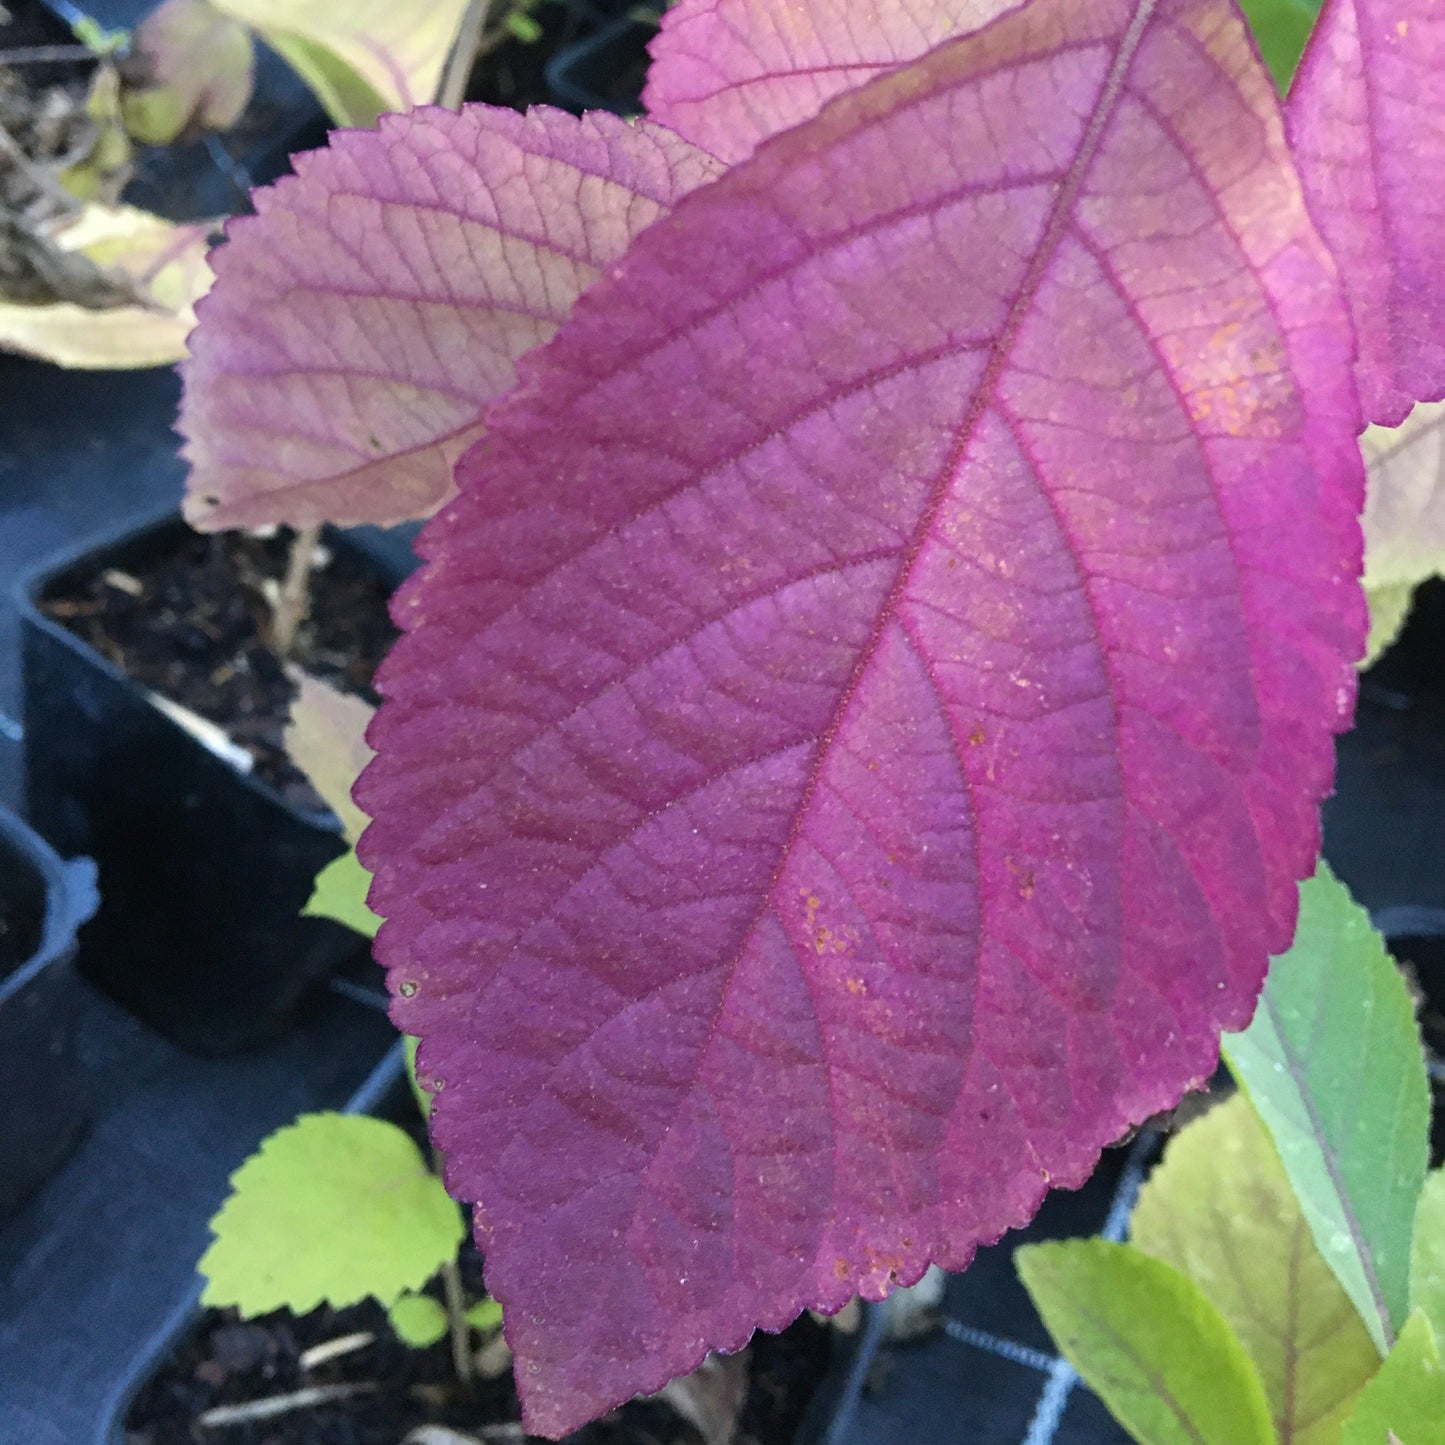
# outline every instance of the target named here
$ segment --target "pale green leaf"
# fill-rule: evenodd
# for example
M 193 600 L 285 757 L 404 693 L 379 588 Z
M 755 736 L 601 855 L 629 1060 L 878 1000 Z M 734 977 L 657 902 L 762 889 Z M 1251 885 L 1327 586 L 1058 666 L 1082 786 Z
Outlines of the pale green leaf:
M 1274 1435 L 1264 1391 L 1257 1372 L 1221 1314 L 1187 1275 L 1133 1247 L 1095 1239 L 1025 1246 L 1016 1252 L 1017 1270 L 1058 1347 L 1118 1420 L 1142 1445 L 1273 1445 Z
M 371 126 L 380 112 L 404 110 L 435 100 L 446 60 L 466 6 L 466 0 L 349 0 L 344 5 L 331 0 L 212 0 L 217 8 L 252 27 L 298 71 L 338 125 Z
M 415 1349 L 425 1349 L 446 1336 L 448 1325 L 446 1312 L 443 1306 L 428 1295 L 408 1293 L 395 1300 L 388 1311 L 388 1321 L 401 1342 Z
M 1360 439 L 1367 470 L 1367 497 L 1362 522 L 1365 538 L 1364 584 L 1371 608 L 1370 661 L 1394 639 L 1416 585 L 1445 572 L 1445 401 L 1418 404 L 1398 429 L 1370 426 Z
M 1258 1370 L 1279 1436 L 1295 1445 L 1337 1445 L 1340 1428 L 1361 1388 L 1380 1366 L 1378 1352 L 1350 1300 L 1319 1253 L 1268 1134 L 1244 1096 L 1236 1095 L 1186 1126 L 1172 1141 L 1142 1190 L 1131 1221 L 1131 1240 L 1141 1249 L 1191 1276 L 1233 1329 Z
M 471 1327 L 479 1333 L 485 1334 L 493 1332 L 501 1327 L 503 1320 L 502 1306 L 490 1298 L 484 1298 L 469 1308 L 466 1313 L 467 1320 Z
M 1415 583 L 1407 582 L 1366 587 L 1365 595 L 1369 610 L 1369 630 L 1365 654 L 1359 665 L 1363 668 L 1372 665 L 1397 639 L 1410 613 L 1415 593 Z
M 1434 1170 L 1427 1176 L 1417 1204 L 1411 1260 L 1410 1287 L 1411 1310 L 1421 1310 L 1429 1317 L 1438 1335 L 1445 1336 L 1445 1169 Z
M 1408 991 L 1364 913 L 1325 866 L 1301 887 L 1299 923 L 1293 947 L 1273 963 L 1254 1019 L 1246 1031 L 1223 1038 L 1225 1058 L 1269 1130 L 1320 1251 L 1356 1306 L 1383 1356 L 1408 1312 L 1410 1254 L 1415 1206 L 1426 1171 L 1429 1098 L 1422 1047 Z
M 409 1135 L 394 1125 L 362 1115 L 310 1114 L 270 1135 L 231 1179 L 232 1192 L 210 1225 L 216 1238 L 198 1266 L 208 1280 L 201 1300 L 211 1306 L 234 1306 L 247 1318 L 285 1307 L 301 1315 L 326 1302 L 340 1308 L 372 1296 L 388 1306 L 404 1292 L 418 1289 L 457 1252 L 465 1231 L 460 1208 L 449 1197 Z
M 1320 8 L 1319 0 L 1241 0 L 1241 6 L 1249 22 L 1262 55 L 1282 93 L 1288 90 Z
M 1445 1376 L 1437 1341 L 1427 1316 L 1417 1311 L 1407 1321 L 1392 1352 L 1362 1393 L 1354 1411 L 1345 1426 L 1339 1445 L 1389 1445 L 1393 1438 L 1403 1445 L 1440 1445 L 1445 1439 Z
M 316 876 L 313 892 L 303 910 L 303 915 L 332 919 L 370 938 L 374 938 L 383 920 L 367 906 L 366 899 L 373 876 L 360 863 L 353 848 L 331 862 Z
M 370 820 L 351 797 L 356 780 L 374 755 L 364 736 L 375 710 L 370 704 L 304 675 L 290 711 L 284 739 L 288 755 L 341 821 L 344 838 L 354 845 Z

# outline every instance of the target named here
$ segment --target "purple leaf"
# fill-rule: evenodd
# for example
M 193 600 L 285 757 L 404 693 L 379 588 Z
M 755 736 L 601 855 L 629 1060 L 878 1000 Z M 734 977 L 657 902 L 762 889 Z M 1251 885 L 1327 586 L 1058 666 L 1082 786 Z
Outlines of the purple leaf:
M 860 9 L 855 0 L 811 0 L 805 5 L 778 5 L 775 0 L 682 0 L 664 14 L 659 32 L 649 47 L 653 57 L 643 98 L 649 115 L 730 164 L 746 158 L 766 137 L 815 116 L 829 99 L 919 56 L 948 39 L 977 30 L 1022 0 L 933 0 Z
M 659 126 L 599 114 L 580 120 L 540 107 L 526 115 L 478 105 L 457 113 L 429 108 L 383 119 L 380 131 L 339 131 L 328 148 L 297 158 L 297 175 L 255 194 L 259 217 L 235 222 L 214 261 L 217 279 L 185 370 L 186 392 L 179 425 L 192 466 L 185 511 L 193 524 L 208 529 L 276 523 L 387 523 L 429 514 L 451 494 L 454 463 L 480 433 L 480 411 L 513 381 L 515 359 L 554 333 L 582 289 L 622 254 L 631 238 L 689 190 L 720 170 L 718 163 Z
M 952 1266 L 1035 1210 L 1048 1185 L 1082 1182 L 1103 1144 L 1213 1070 L 1219 1029 L 1246 1023 L 1270 952 L 1290 941 L 1298 877 L 1312 869 L 1334 731 L 1348 719 L 1365 620 L 1359 592 L 1361 473 L 1348 327 L 1328 257 L 1307 219 L 1271 84 L 1228 0 L 1036 0 L 1026 9 L 843 97 L 688 199 L 641 237 L 489 416 L 489 436 L 460 466 L 461 495 L 422 534 L 427 565 L 396 605 L 406 634 L 389 660 L 358 801 L 376 820 L 362 839 L 399 1026 L 421 1036 L 424 1072 L 445 1081 L 434 1120 L 457 1196 L 476 1201 L 490 1288 L 504 1306 L 529 1428 L 553 1436 L 764 1328 L 917 1278 L 930 1259 Z
M 1414 402 L 1445 399 L 1445 195 L 1437 181 L 1445 168 L 1445 10 L 1434 0 L 1327 0 L 1289 96 L 1286 121 L 1312 211 L 1340 266 L 1359 339 L 1358 380 L 1367 421 L 1398 427 Z

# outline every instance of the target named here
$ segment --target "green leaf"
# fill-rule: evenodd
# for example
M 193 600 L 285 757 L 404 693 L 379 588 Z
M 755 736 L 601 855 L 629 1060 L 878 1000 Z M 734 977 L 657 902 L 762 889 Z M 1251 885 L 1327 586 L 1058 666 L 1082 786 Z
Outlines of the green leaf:
M 330 863 L 317 875 L 312 895 L 302 911 L 303 915 L 332 919 L 370 938 L 374 938 L 383 920 L 367 906 L 366 898 L 373 877 L 360 863 L 353 848 Z
M 432 1105 L 432 1093 L 419 1080 L 416 1070 L 416 1060 L 419 1041 L 415 1036 L 404 1035 L 404 1054 L 409 1084 L 419 1111 L 424 1119 L 429 1119 Z
M 1269 1130 L 1319 1250 L 1359 1311 L 1382 1357 L 1387 1352 L 1408 1310 L 1410 1257 L 1415 1207 L 1427 1166 L 1428 1087 L 1421 1044 L 1409 992 L 1367 917 L 1323 864 L 1315 877 L 1301 886 L 1299 923 L 1293 947 L 1274 961 L 1254 1019 L 1246 1031 L 1223 1039 L 1224 1056 Z
M 360 72 L 324 45 L 306 37 L 279 31 L 267 31 L 266 41 L 288 62 L 314 94 L 331 119 L 341 127 L 368 128 L 374 126 L 381 114 L 395 108 Z
M 1015 1257 L 1022 1280 L 1061 1351 L 1124 1427 L 1143 1445 L 1272 1445 L 1275 1439 L 1263 1387 L 1251 1361 L 1221 1315 L 1190 1277 L 1131 1246 L 1095 1239 L 1020 1247 Z
M 406 1291 L 419 1289 L 457 1251 L 465 1231 L 460 1208 L 447 1194 L 410 1137 L 395 1125 L 361 1115 L 309 1114 L 270 1135 L 231 1178 L 232 1192 L 210 1225 L 216 1238 L 198 1266 L 208 1280 L 201 1301 L 210 1306 L 236 1306 L 245 1318 L 285 1307 L 301 1315 L 325 1302 L 341 1308 L 372 1296 L 388 1306 Z
M 406 1293 L 396 1300 L 388 1311 L 388 1321 L 400 1340 L 411 1348 L 424 1349 L 434 1344 L 446 1335 L 448 1326 L 446 1312 L 443 1306 L 427 1294 Z
M 466 1318 L 471 1327 L 479 1333 L 485 1334 L 493 1332 L 501 1327 L 503 1320 L 502 1306 L 491 1298 L 483 1298 L 466 1311 Z
M 1429 1317 L 1438 1335 L 1445 1335 L 1445 1168 L 1431 1172 L 1427 1177 L 1417 1203 L 1412 1249 L 1410 1279 L 1410 1302 L 1412 1310 L 1421 1310 Z
M 1404 1445 L 1438 1445 L 1445 1437 L 1445 1376 L 1435 1336 L 1427 1316 L 1417 1311 L 1407 1320 L 1396 1345 L 1372 1381 L 1366 1387 L 1341 1436 L 1339 1445 L 1391 1445 L 1392 1438 Z
M 1282 93 L 1287 92 L 1320 9 L 1320 0 L 1241 0 L 1241 6 L 1253 31 L 1262 55 Z
M 1278 1434 L 1293 1445 L 1337 1445 L 1340 1430 L 1364 1384 L 1381 1366 L 1377 1350 L 1350 1300 L 1319 1253 L 1266 1130 L 1243 1095 L 1235 1095 L 1185 1127 L 1172 1141 L 1142 1190 L 1131 1221 L 1131 1239 L 1138 1248 L 1191 1276 L 1231 1326 L 1258 1370 Z

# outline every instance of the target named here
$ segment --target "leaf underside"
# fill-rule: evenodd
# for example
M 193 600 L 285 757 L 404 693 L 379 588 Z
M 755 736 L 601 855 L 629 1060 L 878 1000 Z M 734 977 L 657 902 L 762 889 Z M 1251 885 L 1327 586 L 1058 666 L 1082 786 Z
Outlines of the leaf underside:
M 1256 1014 L 1248 1029 L 1224 1040 L 1224 1056 L 1268 1128 L 1320 1251 L 1351 1298 L 1383 1356 L 1408 1312 L 1410 1255 L 1416 1205 L 1427 1167 L 1428 1088 L 1418 1028 L 1406 986 L 1365 914 L 1325 867 L 1302 888 L 1299 929 L 1293 947 L 1273 965 Z
M 379 131 L 337 133 L 328 148 L 297 158 L 297 174 L 254 194 L 258 217 L 234 221 L 213 261 L 217 276 L 183 373 L 185 391 L 178 428 L 188 441 L 187 518 L 207 531 L 236 526 L 388 523 L 428 515 L 452 493 L 454 463 L 480 433 L 484 406 L 513 383 L 515 359 L 553 334 L 584 287 L 621 255 L 631 237 L 719 167 L 715 161 L 659 127 L 596 113 L 582 121 L 539 106 L 525 115 L 478 105 L 456 113 L 431 108 L 384 119 Z
M 654 224 L 536 357 L 458 472 L 462 493 L 423 533 L 424 572 L 397 599 L 405 636 L 388 662 L 359 802 L 376 820 L 362 841 L 400 1026 L 419 1035 L 453 1192 L 476 1202 L 490 1289 L 505 1307 L 529 1429 L 555 1435 L 766 1327 L 916 1278 L 931 1258 L 951 1266 L 1032 1213 L 1049 1183 L 1080 1183 L 1103 1144 L 1211 1071 L 1219 1028 L 1246 1021 L 1270 951 L 1289 942 L 1297 878 L 1312 866 L 1334 730 L 1347 719 L 1365 622 L 1358 594 L 1360 466 L 1344 316 L 1285 152 L 1272 85 L 1225 0 L 1041 0 L 835 101 Z
M 920 3 L 877 6 L 862 23 L 856 0 L 809 0 L 809 4 L 782 8 L 771 0 L 682 0 L 667 10 L 649 47 L 652 59 L 642 100 L 649 115 L 727 163 L 741 161 L 768 137 L 815 116 L 828 100 L 922 54 L 951 38 L 973 32 L 1023 0 L 924 0 Z
M 1445 192 L 1433 181 L 1445 168 L 1445 10 L 1434 0 L 1327 0 L 1291 90 L 1287 110 L 1289 132 L 1313 213 L 1339 264 L 1360 342 L 1359 381 L 1366 420 L 1386 426 L 1399 426 L 1414 402 L 1445 399 L 1445 230 Z

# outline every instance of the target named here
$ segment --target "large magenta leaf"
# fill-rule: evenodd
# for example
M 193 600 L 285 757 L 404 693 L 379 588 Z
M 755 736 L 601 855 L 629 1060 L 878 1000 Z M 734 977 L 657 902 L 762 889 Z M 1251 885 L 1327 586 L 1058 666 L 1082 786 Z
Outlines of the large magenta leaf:
M 451 494 L 454 462 L 479 434 L 482 407 L 512 383 L 516 358 L 553 334 L 581 290 L 622 254 L 631 238 L 686 192 L 721 169 L 717 162 L 661 127 L 598 114 L 581 120 L 536 107 L 526 115 L 479 105 L 458 113 L 428 108 L 384 119 L 379 131 L 339 131 L 328 148 L 297 158 L 297 175 L 255 194 L 258 217 L 232 223 L 227 245 L 213 255 L 217 279 L 194 338 L 179 426 L 192 464 L 186 507 L 189 520 L 207 529 L 280 523 L 389 522 L 427 515 Z
M 1445 194 L 1438 180 L 1445 171 L 1445 9 L 1436 0 L 1327 0 L 1288 99 L 1288 125 L 1312 210 L 1339 263 L 1360 341 L 1359 384 L 1367 420 L 1386 426 L 1399 426 L 1414 402 L 1445 399 Z
M 376 820 L 363 839 L 399 1025 L 422 1036 L 422 1072 L 444 1082 L 434 1121 L 457 1195 L 475 1202 L 490 1286 L 504 1304 L 529 1426 L 552 1435 L 798 1313 L 915 1278 L 931 1258 L 952 1266 L 1033 1211 L 1048 1185 L 1081 1182 L 1104 1143 L 1214 1068 L 1219 1028 L 1247 1022 L 1267 957 L 1291 938 L 1296 878 L 1312 868 L 1334 730 L 1347 718 L 1365 621 L 1359 591 L 1361 473 L 1348 327 L 1328 257 L 1307 219 L 1272 89 L 1228 0 L 1035 0 L 1029 7 L 833 102 L 650 227 L 489 415 L 489 436 L 460 466 L 461 495 L 422 534 L 428 564 L 396 608 L 407 632 L 388 663 L 359 801 Z
M 1022 0 L 921 0 L 917 3 L 861 6 L 854 0 L 811 0 L 805 5 L 784 5 L 775 0 L 682 0 L 666 12 L 650 48 L 653 57 L 644 94 L 646 109 L 655 118 L 728 163 L 746 158 L 764 138 L 815 116 L 829 99 L 922 54 L 947 39 L 973 32 Z

